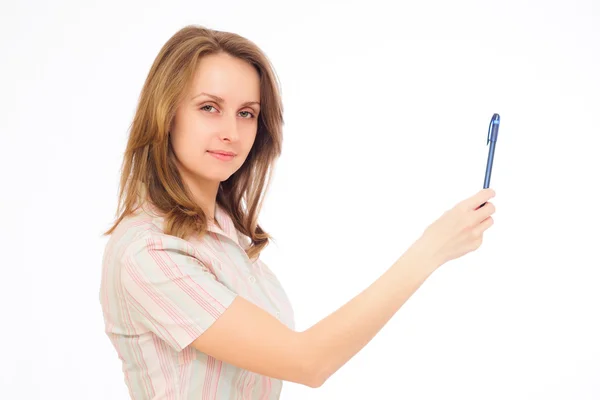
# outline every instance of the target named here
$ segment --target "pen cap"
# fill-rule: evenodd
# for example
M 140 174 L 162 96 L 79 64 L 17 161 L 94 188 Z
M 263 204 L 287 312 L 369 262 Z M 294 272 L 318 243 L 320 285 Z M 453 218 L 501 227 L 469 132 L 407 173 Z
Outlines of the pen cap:
M 495 142 L 497 141 L 497 140 L 500 122 L 500 115 L 496 113 L 492 116 L 488 133 L 488 144 L 490 141 Z

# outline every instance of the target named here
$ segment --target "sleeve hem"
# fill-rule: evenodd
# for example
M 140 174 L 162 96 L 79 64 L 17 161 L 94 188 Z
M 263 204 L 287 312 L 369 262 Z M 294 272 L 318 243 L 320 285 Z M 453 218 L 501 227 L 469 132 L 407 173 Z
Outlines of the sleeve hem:
M 170 345 L 179 353 L 189 346 L 216 322 L 229 308 L 235 299 L 239 295 L 233 292 L 227 301 L 228 302 L 222 303 L 224 310 L 217 316 L 209 320 L 204 320 L 196 325 L 195 326 L 196 329 L 201 332 L 199 335 L 193 336 L 184 333 L 179 337 L 174 338 L 175 342 Z

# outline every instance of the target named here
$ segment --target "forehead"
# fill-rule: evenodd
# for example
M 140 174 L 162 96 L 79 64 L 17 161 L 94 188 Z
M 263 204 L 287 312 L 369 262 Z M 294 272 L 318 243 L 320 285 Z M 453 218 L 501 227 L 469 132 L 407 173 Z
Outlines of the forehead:
M 239 103 L 260 100 L 260 79 L 258 73 L 254 67 L 245 61 L 223 53 L 205 56 L 200 60 L 196 70 L 191 84 L 190 93 L 190 97 L 193 97 L 199 93 L 204 92 L 221 97 L 227 102 L 232 102 Z

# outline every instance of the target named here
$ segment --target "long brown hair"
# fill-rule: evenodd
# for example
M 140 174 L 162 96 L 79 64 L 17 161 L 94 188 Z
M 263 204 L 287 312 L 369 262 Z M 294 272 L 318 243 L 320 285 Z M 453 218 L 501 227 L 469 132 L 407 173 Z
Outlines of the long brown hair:
M 250 239 L 250 245 L 246 251 L 250 258 L 258 256 L 263 248 L 268 244 L 270 237 L 258 224 L 258 216 L 273 173 L 274 163 L 281 153 L 282 141 L 283 109 L 276 75 L 266 55 L 251 41 L 234 33 L 218 31 L 195 25 L 188 25 L 177 32 L 165 43 L 155 60 L 146 79 L 132 124 L 122 166 L 117 217 L 113 225 L 105 234 L 110 235 L 123 219 L 134 212 L 142 193 L 165 217 L 165 233 L 183 238 L 195 234 L 204 234 L 207 228 L 207 218 L 203 210 L 192 199 L 175 165 L 169 135 L 176 109 L 192 80 L 200 59 L 204 56 L 223 52 L 247 62 L 256 69 L 260 77 L 260 91 L 261 111 L 259 115 L 256 139 L 244 164 L 227 180 L 221 183 L 217 196 L 217 203 L 230 215 L 237 230 Z

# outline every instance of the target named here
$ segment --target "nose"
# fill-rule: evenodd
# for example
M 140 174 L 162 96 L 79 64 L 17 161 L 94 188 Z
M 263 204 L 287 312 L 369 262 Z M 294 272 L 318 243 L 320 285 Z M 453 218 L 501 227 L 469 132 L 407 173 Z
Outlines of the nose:
M 220 131 L 220 139 L 224 141 L 234 142 L 238 140 L 239 136 L 238 127 L 238 122 L 235 116 L 224 116 L 222 125 Z

